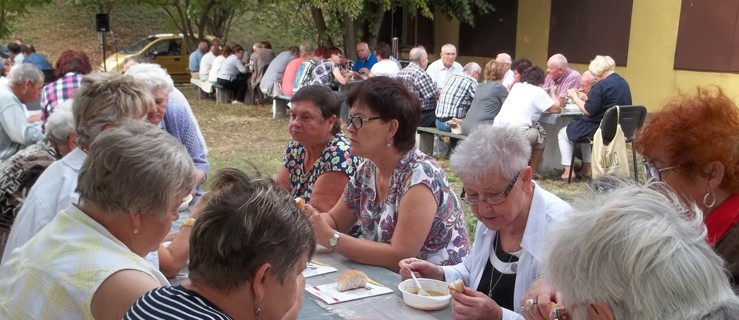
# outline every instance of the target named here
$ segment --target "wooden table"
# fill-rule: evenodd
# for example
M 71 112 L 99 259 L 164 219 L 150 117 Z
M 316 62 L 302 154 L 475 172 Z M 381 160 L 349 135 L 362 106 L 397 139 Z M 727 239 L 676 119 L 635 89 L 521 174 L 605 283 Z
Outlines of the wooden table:
M 449 306 L 444 309 L 436 311 L 427 311 L 417 310 L 407 306 L 403 302 L 402 295 L 397 286 L 401 282 L 398 274 L 381 267 L 364 265 L 353 262 L 338 254 L 331 252 L 327 249 L 319 246 L 313 259 L 321 263 L 335 267 L 339 271 L 312 277 L 306 279 L 307 285 L 319 285 L 336 282 L 339 276 L 349 269 L 356 269 L 364 272 L 371 278 L 383 285 L 394 290 L 393 293 L 329 305 L 306 291 L 304 291 L 303 306 L 297 319 L 417 319 L 421 320 L 430 319 L 451 319 L 451 310 Z
M 578 119 L 584 115 L 574 104 L 568 104 L 562 112 L 558 114 L 543 113 L 539 121 L 546 131 L 547 133 L 544 152 L 542 161 L 539 166 L 539 172 L 545 172 L 551 170 L 559 170 L 563 169 L 561 162 L 561 155 L 558 143 L 558 137 L 559 131 L 570 123 Z

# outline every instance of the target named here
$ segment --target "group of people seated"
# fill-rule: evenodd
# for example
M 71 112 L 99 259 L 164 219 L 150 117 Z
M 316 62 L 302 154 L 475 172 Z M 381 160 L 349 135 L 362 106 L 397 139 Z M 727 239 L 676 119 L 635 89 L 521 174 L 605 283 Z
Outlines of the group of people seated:
M 2 178 L 17 171 L 37 173 L 9 213 L 0 212 L 7 240 L 0 267 L 0 319 L 107 319 L 296 318 L 301 309 L 305 280 L 301 274 L 319 244 L 358 263 L 384 267 L 407 279 L 412 273 L 449 282 L 463 280 L 464 291 L 452 293 L 451 315 L 455 319 L 548 319 L 565 315 L 573 319 L 739 319 L 739 299 L 735 292 L 739 273 L 739 167 L 736 144 L 739 139 L 739 107 L 718 88 L 703 88 L 670 101 L 636 134 L 638 151 L 643 155 L 647 184 L 639 186 L 614 180 L 597 181 L 592 190 L 571 205 L 537 184 L 531 160 L 539 143 L 533 117 L 516 116 L 503 101 L 491 125 L 476 126 L 451 154 L 451 168 L 467 192 L 465 200 L 477 220 L 473 244 L 459 199 L 444 170 L 433 158 L 416 149 L 416 131 L 426 117 L 425 105 L 405 78 L 429 76 L 425 48 L 411 50 L 411 64 L 392 77 L 371 74 L 346 94 L 347 116 L 341 116 L 341 102 L 328 86 L 310 82 L 296 86 L 288 126 L 291 138 L 284 151 L 284 162 L 273 178 L 237 169 L 220 169 L 211 180 L 208 193 L 200 188 L 210 171 L 205 144 L 189 105 L 162 68 L 144 61 L 126 60 L 126 74 L 92 73 L 83 77 L 71 100 L 61 103 L 48 118 L 43 145 L 22 150 L 3 163 Z M 515 73 L 510 93 L 506 87 L 505 62 L 494 61 L 481 68 L 461 67 L 466 76 L 449 73 L 445 82 L 462 82 L 481 73 L 494 80 L 481 86 L 485 92 L 514 96 L 504 101 L 533 100 L 529 115 L 562 108 L 557 86 L 574 80 L 556 79 L 547 93 L 543 69 L 530 65 Z M 598 56 L 589 69 L 598 79 L 586 100 L 578 90 L 565 91 L 592 118 L 599 114 L 595 104 L 626 84 L 613 70 L 612 59 Z M 39 70 L 15 66 L 6 89 L 20 103 L 1 106 L 15 111 L 25 100 L 39 97 Z M 49 154 L 45 171 L 19 162 L 25 151 Z M 440 63 L 432 67 L 438 76 L 454 68 L 452 51 L 445 45 Z M 314 66 L 330 73 L 343 56 L 327 48 L 329 62 Z M 171 287 L 169 280 L 187 265 L 188 281 Z M 555 55 L 549 74 L 570 78 L 573 70 L 559 69 Z M 14 85 L 38 85 L 33 97 L 12 89 Z M 179 206 L 193 195 L 186 219 L 179 219 Z M 292 200 L 298 196 L 307 202 L 303 211 Z M 444 95 L 435 82 L 431 80 L 432 91 Z

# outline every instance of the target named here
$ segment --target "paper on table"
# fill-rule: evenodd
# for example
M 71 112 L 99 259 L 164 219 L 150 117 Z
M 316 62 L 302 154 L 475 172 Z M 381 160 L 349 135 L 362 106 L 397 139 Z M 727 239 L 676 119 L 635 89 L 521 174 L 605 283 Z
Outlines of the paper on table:
M 307 267 L 302 273 L 305 278 L 338 271 L 337 268 L 323 264 L 314 260 L 308 263 Z
M 366 287 L 342 292 L 338 291 L 336 282 L 317 286 L 306 285 L 306 290 L 328 304 L 334 304 L 342 302 L 360 299 L 375 296 L 391 293 L 394 291 L 393 290 L 378 284 L 374 281 L 367 283 Z

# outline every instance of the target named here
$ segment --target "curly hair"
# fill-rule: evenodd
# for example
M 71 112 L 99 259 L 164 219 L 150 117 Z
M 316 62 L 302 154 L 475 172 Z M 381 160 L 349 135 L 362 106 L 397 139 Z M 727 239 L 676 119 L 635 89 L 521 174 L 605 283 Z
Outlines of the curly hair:
M 695 94 L 682 93 L 664 106 L 662 110 L 651 115 L 647 123 L 636 135 L 636 147 L 639 152 L 646 157 L 653 155 L 655 145 L 662 145 L 669 159 L 664 159 L 674 166 L 679 166 L 685 170 L 694 177 L 701 175 L 703 166 L 713 161 L 718 161 L 722 163 L 725 169 L 724 176 L 721 186 L 733 193 L 739 192 L 739 108 L 719 87 L 699 88 Z
M 56 66 L 55 75 L 59 78 L 70 72 L 74 72 L 86 75 L 92 72 L 93 68 L 87 54 L 83 51 L 71 50 L 64 50 L 56 61 Z

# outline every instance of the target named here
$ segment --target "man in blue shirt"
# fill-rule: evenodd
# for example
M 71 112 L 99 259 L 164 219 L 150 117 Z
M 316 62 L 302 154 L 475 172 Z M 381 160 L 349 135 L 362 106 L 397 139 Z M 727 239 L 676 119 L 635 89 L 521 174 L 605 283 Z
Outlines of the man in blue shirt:
M 370 51 L 367 42 L 360 42 L 356 47 L 358 58 L 355 63 L 352 70 L 361 74 L 367 75 L 372 67 L 377 61 L 377 59 L 374 54 L 370 53 Z
M 53 68 L 48 60 L 43 55 L 36 53 L 35 49 L 31 45 L 27 45 L 23 44 L 25 45 L 21 45 L 21 51 L 25 57 L 23 61 L 25 63 L 30 63 L 42 70 L 49 70 Z
M 197 50 L 190 54 L 189 61 L 189 67 L 191 74 L 191 78 L 199 78 L 199 70 L 201 59 L 208 49 L 208 44 L 204 41 L 199 43 Z

